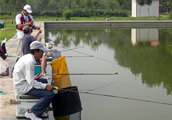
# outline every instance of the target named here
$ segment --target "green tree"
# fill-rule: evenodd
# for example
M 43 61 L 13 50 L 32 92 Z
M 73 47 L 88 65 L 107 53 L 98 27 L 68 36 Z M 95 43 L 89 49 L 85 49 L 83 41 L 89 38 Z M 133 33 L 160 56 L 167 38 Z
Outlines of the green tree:
M 65 10 L 70 9 L 71 9 L 71 4 L 75 1 L 73 0 L 63 0 L 62 3 L 62 5 Z
M 26 3 L 27 4 L 31 6 L 32 8 L 33 6 L 33 0 L 27 0 Z
M 95 11 L 98 7 L 100 2 L 99 0 L 93 0 L 94 10 L 94 19 L 96 19 Z
M 172 20 L 172 0 L 168 0 L 166 3 L 166 5 L 170 8 L 170 12 L 169 16 Z
M 12 2 L 12 0 L 0 0 L 1 5 L 2 4 L 4 11 L 4 27 L 6 27 L 6 9 Z
M 152 0 L 146 0 L 146 4 L 148 5 L 148 14 L 150 18 L 150 11 L 149 7 L 152 3 Z
M 145 2 L 145 0 L 137 0 L 137 2 L 140 6 L 139 17 L 140 18 L 141 11 L 141 7 L 144 6 Z
M 74 0 L 71 6 L 72 6 L 72 10 L 74 8 L 80 8 L 82 3 L 82 0 Z
M 122 6 L 120 7 L 123 9 L 127 10 L 131 10 L 131 0 L 124 0 L 124 2 Z
M 71 17 L 73 13 L 72 10 L 67 10 L 63 12 L 63 16 L 66 20 L 70 20 Z
M 85 3 L 86 7 L 89 9 L 91 9 L 93 6 L 92 0 L 86 0 Z
M 50 1 L 48 0 L 38 0 L 36 5 L 36 9 L 39 13 L 40 12 L 41 15 L 43 11 L 46 10 Z
M 57 10 L 63 9 L 62 2 L 61 0 L 53 0 L 56 2 L 57 6 Z
M 56 11 L 58 3 L 54 0 L 51 0 L 48 5 L 48 7 L 47 5 L 48 10 L 52 10 Z
M 113 9 L 117 6 L 117 2 L 113 0 L 108 0 L 106 3 L 107 8 L 112 9 L 110 10 L 115 10 Z
M 120 15 L 121 7 L 124 2 L 124 0 L 117 0 L 119 4 L 120 8 L 119 15 L 120 18 Z
M 169 6 L 167 5 L 168 1 L 169 0 L 160 0 L 160 3 L 161 7 L 160 8 L 160 12 L 164 12 L 162 13 L 166 12 L 164 13 L 169 12 Z
M 23 10 L 24 5 L 28 4 L 26 2 L 26 0 L 13 0 L 13 3 L 12 3 L 15 10 L 15 11 L 20 12 Z M 31 4 L 31 6 L 32 6 L 32 5 Z

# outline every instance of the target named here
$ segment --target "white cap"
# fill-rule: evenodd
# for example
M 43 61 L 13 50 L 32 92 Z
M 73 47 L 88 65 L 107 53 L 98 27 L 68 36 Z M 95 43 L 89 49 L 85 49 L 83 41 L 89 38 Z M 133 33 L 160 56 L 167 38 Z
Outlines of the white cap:
M 26 5 L 22 8 L 25 10 L 29 13 L 32 13 L 31 6 L 30 5 Z
M 39 49 L 44 51 L 44 53 L 49 50 L 45 47 L 44 47 L 42 43 L 38 41 L 35 41 L 31 43 L 30 46 L 30 50 L 35 49 Z

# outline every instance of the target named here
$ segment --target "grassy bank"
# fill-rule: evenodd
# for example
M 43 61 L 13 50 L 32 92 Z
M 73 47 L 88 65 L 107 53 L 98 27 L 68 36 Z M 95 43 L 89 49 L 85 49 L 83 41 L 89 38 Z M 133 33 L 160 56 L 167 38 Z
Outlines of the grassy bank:
M 15 25 L 11 23 L 7 23 L 5 29 L 3 30 L 4 29 L 0 30 L 0 42 L 6 38 L 7 38 L 8 41 L 10 38 L 11 38 L 16 34 Z
M 4 24 L 4 28 L 6 28 L 4 30 L 0 30 L 0 42 L 6 38 L 8 39 L 6 40 L 8 40 L 16 34 L 15 25 L 14 21 L 11 16 L 6 16 L 6 24 Z M 4 16 L 0 16 L 0 21 L 2 21 L 3 20 L 4 22 Z M 13 25 L 12 23 L 13 20 Z
M 94 17 L 96 18 L 92 17 L 72 17 L 71 20 L 66 20 L 62 17 L 57 17 L 59 18 L 53 17 L 42 16 L 44 17 L 37 16 L 39 17 L 33 16 L 34 20 L 37 21 L 58 21 L 56 20 L 61 21 L 104 21 L 107 19 L 104 17 Z M 14 17 L 8 16 L 7 14 L 6 19 L 6 24 L 3 26 L 5 26 L 5 30 L 0 30 L 0 42 L 6 38 L 8 39 L 6 40 L 8 40 L 16 34 L 15 26 Z M 154 21 L 158 21 L 158 17 L 149 17 L 151 18 L 147 17 L 136 18 L 128 17 L 110 17 L 111 19 L 111 21 L 151 21 L 149 20 Z M 160 15 L 159 20 L 163 21 L 166 20 L 171 20 L 167 17 L 161 17 Z M 0 21 L 4 20 L 4 16 L 0 16 Z
M 34 17 L 34 20 L 37 21 L 56 21 L 58 19 L 58 21 L 106 21 L 106 17 L 71 17 L 71 18 L 70 20 L 66 20 L 62 17 L 57 17 L 57 18 L 55 17 L 48 17 L 44 16 L 46 17 Z M 132 17 L 110 17 L 111 19 L 111 21 L 147 21 L 151 20 L 155 21 L 158 20 L 158 17 L 149 17 L 151 18 L 147 17 L 134 18 Z M 167 17 L 161 17 L 160 15 L 159 20 L 171 20 Z

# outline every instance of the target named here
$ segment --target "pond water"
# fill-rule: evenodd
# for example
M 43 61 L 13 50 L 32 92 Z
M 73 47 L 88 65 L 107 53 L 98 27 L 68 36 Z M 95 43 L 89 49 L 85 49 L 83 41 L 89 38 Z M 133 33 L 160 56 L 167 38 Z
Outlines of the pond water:
M 129 29 L 91 29 L 79 29 L 66 29 L 50 30 L 46 31 L 46 41 L 52 43 L 57 50 L 61 51 L 62 56 L 66 56 L 69 73 L 118 73 L 118 75 L 70 75 L 71 82 L 73 86 L 78 86 L 79 91 L 92 93 L 96 93 L 104 95 L 112 95 L 110 96 L 104 96 L 80 93 L 80 96 L 83 109 L 81 114 L 82 120 L 132 120 L 172 120 L 172 113 L 171 115 L 172 108 L 172 42 L 172 29 L 137 28 Z M 171 103 L 169 104 L 162 104 L 164 103 Z

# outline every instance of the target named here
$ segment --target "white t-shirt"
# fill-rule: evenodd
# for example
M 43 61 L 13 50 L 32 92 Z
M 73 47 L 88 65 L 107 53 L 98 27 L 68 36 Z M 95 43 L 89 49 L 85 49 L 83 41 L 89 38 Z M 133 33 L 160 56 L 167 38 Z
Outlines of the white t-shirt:
M 35 26 L 35 23 L 34 23 L 33 17 L 30 14 L 27 16 L 24 15 L 22 12 L 20 13 L 18 15 L 16 15 L 16 18 L 15 17 L 16 25 L 21 24 L 21 17 L 22 17 L 22 15 L 23 15 L 24 19 L 26 20 L 23 22 L 23 24 L 29 23 L 29 17 L 28 16 L 30 16 L 31 20 L 33 21 L 33 23 L 32 23 L 32 27 Z M 17 37 L 18 39 L 22 39 L 24 35 L 23 31 L 17 30 Z M 21 15 L 21 14 L 23 14 Z
M 31 88 L 41 89 L 45 89 L 46 88 L 46 84 L 44 83 L 38 82 L 38 81 L 34 79 L 34 69 L 36 61 L 35 60 L 34 56 L 31 54 L 27 54 L 23 56 L 17 61 L 17 62 L 14 67 L 13 76 L 13 85 L 16 93 L 20 94 L 24 94 L 28 92 Z

